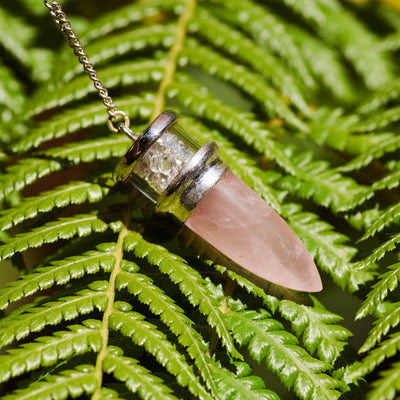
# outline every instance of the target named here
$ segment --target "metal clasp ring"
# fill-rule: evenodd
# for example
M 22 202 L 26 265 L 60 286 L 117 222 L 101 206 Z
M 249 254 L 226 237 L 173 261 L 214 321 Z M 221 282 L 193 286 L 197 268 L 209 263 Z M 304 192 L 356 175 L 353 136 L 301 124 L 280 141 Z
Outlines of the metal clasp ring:
M 130 120 L 128 116 L 125 112 L 121 111 L 116 111 L 111 114 L 107 122 L 109 130 L 114 133 L 116 133 L 120 132 L 120 129 L 115 127 L 113 123 L 113 121 L 117 119 L 118 117 L 122 117 L 124 118 L 124 122 L 123 126 L 126 128 L 129 128 L 130 124 Z

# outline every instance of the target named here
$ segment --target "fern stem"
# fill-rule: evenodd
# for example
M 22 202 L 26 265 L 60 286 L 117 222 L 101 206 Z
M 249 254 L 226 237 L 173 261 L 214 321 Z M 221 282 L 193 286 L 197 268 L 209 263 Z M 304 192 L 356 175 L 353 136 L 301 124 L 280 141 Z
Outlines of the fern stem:
M 109 337 L 109 318 L 114 309 L 114 303 L 116 287 L 116 278 L 122 271 L 121 264 L 123 260 L 123 245 L 125 237 L 129 234 L 129 227 L 131 216 L 132 201 L 134 196 L 134 192 L 132 192 L 127 205 L 127 208 L 124 214 L 124 225 L 118 237 L 117 243 L 114 255 L 115 257 L 115 264 L 110 276 L 108 288 L 106 293 L 108 300 L 107 307 L 103 315 L 102 326 L 100 331 L 102 340 L 102 348 L 98 354 L 96 361 L 94 372 L 94 375 L 97 381 L 97 387 L 90 400 L 99 400 L 102 398 L 103 368 L 103 361 L 107 354 L 107 350 Z
M 159 86 L 154 105 L 155 105 L 152 117 L 152 120 L 162 112 L 165 106 L 166 92 L 167 87 L 171 84 L 176 70 L 179 54 L 183 48 L 183 44 L 186 37 L 188 25 L 193 16 L 197 4 L 197 0 L 188 0 L 184 11 L 178 21 L 176 33 L 176 40 L 170 51 L 168 60 L 165 69 L 165 74 Z

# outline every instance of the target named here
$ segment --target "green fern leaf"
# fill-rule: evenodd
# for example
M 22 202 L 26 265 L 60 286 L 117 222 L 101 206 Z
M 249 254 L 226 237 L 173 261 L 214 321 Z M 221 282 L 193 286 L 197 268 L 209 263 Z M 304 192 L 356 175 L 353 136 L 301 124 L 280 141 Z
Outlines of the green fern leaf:
M 223 318 L 219 302 L 215 300 L 207 288 L 204 281 L 199 274 L 182 259 L 176 255 L 169 253 L 165 248 L 147 242 L 138 234 L 132 233 L 125 238 L 124 246 L 126 251 L 133 251 L 137 257 L 146 257 L 148 262 L 159 267 L 161 272 L 167 275 L 174 283 L 178 284 L 182 293 L 188 296 L 188 300 L 195 306 L 199 307 L 199 311 L 206 315 L 211 326 L 215 328 L 219 336 L 229 352 L 234 357 L 242 359 L 242 355 L 236 350 Z
M 391 400 L 395 398 L 396 394 L 400 389 L 400 362 L 396 362 L 392 364 L 390 369 L 382 373 L 380 379 L 379 379 L 373 383 L 373 390 L 368 394 L 367 399 L 370 400 Z
M 107 137 L 95 140 L 91 140 L 74 143 L 48 150 L 45 154 L 56 159 L 63 159 L 71 163 L 76 165 L 84 162 L 88 163 L 97 160 L 104 160 L 113 157 L 122 156 L 126 151 L 127 145 L 130 143 L 129 139 L 120 135 L 111 135 Z
M 247 344 L 250 356 L 258 362 L 265 361 L 269 369 L 277 373 L 284 384 L 289 388 L 293 388 L 298 396 L 303 399 L 339 399 L 340 393 L 335 389 L 340 385 L 337 381 L 323 372 L 329 369 L 329 364 L 312 358 L 305 350 L 297 346 L 296 338 L 283 330 L 283 326 L 275 320 L 269 319 L 270 315 L 265 311 L 240 310 L 225 314 L 225 318 L 229 323 L 234 339 L 242 346 Z
M 103 105 L 96 103 L 80 107 L 78 110 L 74 109 L 68 110 L 45 122 L 38 127 L 33 129 L 30 134 L 25 137 L 12 147 L 13 151 L 20 153 L 28 151 L 32 148 L 36 148 L 44 142 L 57 138 L 61 138 L 68 134 L 91 127 L 100 125 L 104 125 L 105 121 Z M 150 117 L 152 110 L 152 102 L 154 99 L 148 95 L 145 99 L 138 97 L 123 98 L 119 100 L 119 106 L 125 110 L 132 117 L 139 117 L 142 119 L 146 119 Z
M 249 65 L 255 70 L 269 80 L 278 88 L 282 91 L 283 95 L 288 97 L 299 110 L 307 116 L 311 116 L 311 110 L 306 101 L 297 82 L 285 65 L 281 60 L 265 49 L 256 45 L 239 32 L 233 29 L 228 25 L 221 22 L 205 10 L 201 10 L 193 21 L 189 24 L 189 30 L 210 42 L 214 46 L 221 49 Z
M 89 288 L 78 292 L 73 296 L 61 298 L 55 301 L 47 302 L 40 306 L 28 308 L 25 313 L 18 313 L 12 312 L 0 321 L 0 347 L 6 346 L 16 340 L 20 340 L 28 335 L 32 332 L 39 332 L 48 325 L 56 325 L 63 320 L 71 320 L 82 314 L 86 314 L 91 312 L 95 309 L 102 311 L 106 308 L 108 300 L 105 293 L 108 283 L 99 281 L 90 284 Z
M 52 376 L 49 377 L 43 381 L 36 382 L 24 389 L 16 390 L 14 394 L 7 396 L 8 399 L 13 400 L 63 400 L 69 397 L 77 397 L 86 394 L 88 395 L 94 392 L 98 383 L 92 372 L 94 368 L 90 365 L 82 365 L 73 370 L 62 371 L 60 375 Z
M 400 47 L 400 33 L 398 32 L 397 32 L 387 36 L 380 44 L 379 48 L 383 51 L 394 51 L 399 49 Z
M 100 201 L 107 192 L 107 189 L 95 184 L 87 182 L 72 182 L 72 183 L 58 187 L 54 190 L 43 193 L 39 196 L 27 199 L 16 207 L 0 214 L 0 229 L 6 230 L 23 222 L 28 219 L 36 217 L 39 213 L 48 212 L 56 208 L 62 208 L 72 204 L 81 204 L 87 201 L 91 203 Z
M 363 318 L 368 314 L 372 313 L 377 306 L 387 297 L 389 293 L 394 291 L 398 286 L 400 278 L 400 263 L 396 263 L 388 267 L 389 271 L 382 275 L 377 283 L 373 287 L 373 289 L 369 292 L 360 309 L 358 310 L 356 318 Z
M 98 352 L 101 348 L 100 322 L 95 320 L 89 320 L 80 325 L 72 325 L 68 327 L 69 331 L 54 332 L 53 336 L 45 337 L 41 337 L 32 343 L 24 344 L 17 348 L 9 350 L 7 355 L 0 356 L 1 363 L 0 370 L 0 381 L 4 382 L 13 377 L 19 376 L 25 373 L 36 369 L 42 366 L 52 366 L 60 360 L 64 360 L 77 355 L 92 351 Z
M 393 78 L 392 72 L 393 67 L 387 54 L 383 53 L 379 48 L 379 42 L 378 38 L 362 25 L 359 20 L 355 17 L 337 1 L 333 0 L 328 3 L 318 0 L 311 5 L 305 1 L 291 2 L 293 1 L 284 1 L 288 6 L 292 8 L 306 19 L 312 27 L 322 37 L 329 43 L 341 49 L 346 58 L 350 60 L 370 88 L 376 88 L 381 87 Z
M 165 12 L 171 12 L 175 15 L 180 15 L 184 8 L 184 1 L 180 0 L 152 0 L 143 4 L 139 3 L 129 4 L 114 11 L 110 11 L 105 15 L 98 18 L 90 24 L 90 28 L 87 32 L 83 32 L 82 35 L 85 41 L 89 41 L 111 33 L 112 32 L 126 27 L 134 23 L 150 18 L 154 18 Z
M 391 82 L 391 85 L 385 86 L 381 88 L 373 94 L 359 106 L 358 111 L 362 114 L 367 114 L 372 112 L 387 104 L 390 101 L 398 99 L 400 95 L 400 79 L 396 79 Z
M 98 251 L 89 251 L 79 256 L 75 256 L 61 260 L 52 262 L 49 266 L 39 268 L 30 274 L 21 276 L 20 280 L 10 283 L 8 287 L 0 290 L 0 309 L 4 309 L 11 303 L 33 294 L 40 290 L 46 290 L 56 285 L 65 285 L 73 279 L 78 279 L 87 274 L 96 274 L 101 268 L 105 271 L 111 271 L 115 261 L 113 254 L 114 249 L 114 244 L 103 244 L 98 246 Z
M 138 83 L 157 82 L 162 79 L 164 71 L 164 61 L 145 60 L 132 64 L 130 62 L 103 68 L 98 71 L 103 80 L 105 86 L 112 88 L 121 85 L 129 86 Z M 91 93 L 95 93 L 96 90 L 91 82 L 87 80 L 87 76 L 79 76 L 65 83 L 61 91 L 56 88 L 46 89 L 42 92 L 38 92 L 36 97 L 29 106 L 29 110 L 26 110 L 26 117 L 36 116 L 46 110 L 58 107 L 63 106 L 74 101 L 80 100 Z
M 61 170 L 62 166 L 58 161 L 38 158 L 24 158 L 19 163 L 8 168 L 7 174 L 3 174 L 0 178 L 0 200 L 2 200 L 13 192 L 21 190 L 26 186 L 34 182 L 38 179 L 53 172 Z
M 400 184 L 400 170 L 396 170 L 398 171 L 393 171 L 389 173 L 381 179 L 374 182 L 373 187 L 374 191 L 385 189 L 392 189 L 398 187 Z
M 380 245 L 367 257 L 361 261 L 357 262 L 356 265 L 357 268 L 366 269 L 370 269 L 375 267 L 375 263 L 384 257 L 386 253 L 391 251 L 395 249 L 397 244 L 400 242 L 400 234 L 394 235 L 388 240 Z
M 275 91 L 265 84 L 262 77 L 254 73 L 242 66 L 225 59 L 215 52 L 203 46 L 192 40 L 187 42 L 185 50 L 181 53 L 180 64 L 184 65 L 187 63 L 199 66 L 206 72 L 211 75 L 215 75 L 232 82 L 242 90 L 260 102 L 263 107 L 271 117 L 280 117 L 291 126 L 302 131 L 308 131 L 307 126 L 300 120 L 295 115 L 279 96 L 279 93 Z
M 345 103 L 353 103 L 357 101 L 357 97 L 355 85 L 350 78 L 348 69 L 343 63 L 339 53 L 325 43 L 320 40 L 314 35 L 303 29 L 287 24 L 286 28 L 298 47 L 307 66 L 313 75 L 320 80 L 323 85 L 337 98 Z
M 0 38 L 0 45 L 13 55 L 21 64 L 30 66 L 31 56 L 28 49 L 35 34 L 35 29 L 25 23 L 18 17 L 8 12 L 2 7 L 0 10 L 0 23 L 1 29 Z
M 21 111 L 25 102 L 25 99 L 23 95 L 23 88 L 21 82 L 18 81 L 10 69 L 3 65 L 0 65 L 0 106 L 5 107 L 13 113 L 17 113 Z M 2 124 L 6 119 L 3 111 L 3 113 Z
M 172 299 L 167 296 L 156 286 L 152 282 L 147 276 L 136 273 L 121 272 L 117 277 L 116 286 L 119 290 L 126 287 L 131 294 L 136 295 L 141 302 L 148 305 L 153 314 L 158 315 L 165 325 L 170 326 L 171 331 L 178 337 L 179 343 L 187 349 L 189 356 L 193 359 L 208 387 L 216 396 L 217 390 L 215 386 L 214 379 L 210 367 L 213 362 L 207 355 L 208 348 L 199 334 L 193 327 L 194 323 L 190 319 L 185 316 L 184 311 L 175 304 Z M 133 269 L 130 265 L 128 268 Z
M 400 204 L 398 203 L 378 213 L 378 214 L 374 219 L 371 224 L 369 224 L 364 235 L 359 240 L 362 241 L 374 236 L 378 232 L 379 232 L 390 225 L 396 222 L 398 216 L 400 212 Z
M 339 357 L 351 334 L 347 329 L 334 323 L 341 321 L 341 317 L 327 311 L 318 300 L 312 297 L 314 307 L 309 307 L 285 300 L 280 302 L 279 309 L 281 315 L 291 323 L 292 328 L 297 336 L 301 335 L 304 344 L 306 348 L 311 354 L 316 352 L 321 360 L 331 364 Z
M 61 239 L 69 239 L 75 236 L 82 237 L 90 235 L 93 232 L 103 232 L 108 229 L 108 225 L 95 215 L 91 214 L 83 214 L 74 217 L 62 218 L 55 222 L 50 222 L 42 227 L 36 228 L 29 232 L 20 234 L 15 237 L 8 239 L 6 244 L 0 246 L 0 259 L 5 259 L 10 257 L 16 252 L 24 251 L 29 248 L 39 247 L 46 243 L 52 243 Z
M 90 46 L 91 61 L 97 65 L 124 55 L 133 51 L 137 52 L 147 47 L 162 48 L 168 48 L 174 43 L 175 37 L 175 25 L 159 25 L 155 24 L 139 28 L 137 27 L 128 31 L 112 35 L 108 38 L 102 38 L 100 41 L 92 43 Z M 56 81 L 58 88 L 63 87 L 63 84 L 69 81 L 77 75 L 81 73 L 82 69 L 73 57 L 70 56 L 70 51 L 66 55 L 62 68 L 58 70 L 59 75 Z M 117 79 L 118 75 L 114 75 Z M 110 86 L 108 83 L 106 86 Z
M 162 382 L 162 380 L 150 373 L 147 369 L 143 367 L 134 359 L 122 356 L 123 351 L 115 346 L 107 349 L 107 353 L 104 359 L 103 364 L 104 371 L 109 374 L 113 374 L 114 377 L 125 384 L 129 388 L 132 393 L 138 392 L 143 399 L 149 396 L 154 399 L 167 400 L 176 400 L 177 398 L 172 394 L 172 390 Z
M 379 344 L 380 345 L 368 353 L 368 354 L 359 364 L 355 364 L 354 367 L 349 370 L 346 375 L 346 379 L 351 382 L 358 378 L 366 375 L 371 372 L 386 359 L 395 356 L 400 349 L 400 333 L 395 333 L 391 335 L 390 334 L 389 338 Z
M 186 361 L 183 355 L 176 350 L 161 332 L 157 330 L 155 326 L 145 321 L 143 316 L 135 312 L 130 311 L 131 307 L 128 303 L 117 303 L 110 317 L 110 325 L 111 329 L 120 331 L 124 335 L 131 338 L 135 344 L 144 346 L 147 351 L 154 356 L 161 365 L 165 366 L 169 373 L 175 376 L 179 384 L 183 386 L 187 386 L 191 393 L 202 399 L 212 399 L 209 394 L 200 383 L 198 379 L 195 375 L 192 368 Z
M 368 351 L 381 341 L 382 337 L 388 333 L 390 329 L 397 326 L 400 322 L 400 302 L 396 303 L 391 303 L 387 310 L 383 312 L 381 317 L 375 321 L 374 326 L 370 331 L 368 337 L 364 343 L 361 347 L 359 351 L 364 352 Z
M 343 172 L 350 172 L 365 167 L 374 161 L 378 159 L 387 153 L 391 153 L 397 150 L 400 146 L 400 141 L 398 137 L 388 134 L 383 133 L 377 135 L 378 143 L 377 141 L 371 149 L 371 145 L 366 151 L 355 158 L 348 163 L 340 167 L 339 170 Z M 365 137 L 363 136 L 361 139 Z
M 253 399 L 256 400 L 279 400 L 279 397 L 274 392 L 264 389 L 264 384 L 261 379 L 257 379 L 257 377 L 247 375 L 250 373 L 250 365 L 243 363 L 236 363 L 237 371 L 235 375 L 221 368 L 215 371 L 216 378 L 216 382 L 215 382 L 219 389 L 219 399 L 224 400 L 232 399 L 241 400 Z
M 260 46 L 270 48 L 286 60 L 289 65 L 301 76 L 306 84 L 310 86 L 314 86 L 314 81 L 309 72 L 309 70 L 298 48 L 295 44 L 293 38 L 287 33 L 287 25 L 277 15 L 249 0 L 240 0 L 232 2 L 225 0 L 219 0 L 215 2 L 222 5 L 223 13 L 223 17 L 237 24 L 240 28 L 249 33 Z

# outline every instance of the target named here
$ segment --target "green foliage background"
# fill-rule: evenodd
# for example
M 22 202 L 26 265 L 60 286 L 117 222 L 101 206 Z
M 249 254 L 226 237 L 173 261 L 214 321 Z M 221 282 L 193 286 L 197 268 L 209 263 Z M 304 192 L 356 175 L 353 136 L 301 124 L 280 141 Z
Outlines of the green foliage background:
M 129 139 L 106 130 L 106 113 L 91 84 L 40 1 L 18 0 L 0 5 L 0 158 L 1 238 L 2 281 L 12 280 L 7 262 L 18 268 L 20 277 L 0 290 L 0 308 L 4 310 L 0 325 L 0 382 L 6 399 L 192 399 L 350 399 L 389 400 L 400 396 L 400 305 L 399 276 L 400 165 L 399 158 L 400 80 L 399 76 L 400 8 L 396 1 L 282 0 L 222 0 L 66 1 L 62 2 L 104 83 L 120 109 L 128 112 L 137 132 L 167 106 L 180 112 L 184 125 L 203 142 L 213 138 L 221 147 L 221 156 L 239 176 L 287 220 L 306 245 L 320 269 L 325 290 L 314 296 L 298 294 L 272 286 L 265 291 L 230 271 L 201 258 L 169 236 L 149 214 L 142 200 L 112 182 L 112 170 L 129 145 Z

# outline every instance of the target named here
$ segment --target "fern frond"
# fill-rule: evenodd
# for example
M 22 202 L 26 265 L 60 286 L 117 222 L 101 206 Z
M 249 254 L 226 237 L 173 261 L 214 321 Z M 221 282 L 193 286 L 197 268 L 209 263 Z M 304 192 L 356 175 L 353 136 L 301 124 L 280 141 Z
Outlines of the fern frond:
M 397 100 L 400 96 L 400 79 L 396 79 L 391 82 L 391 84 L 383 87 L 374 93 L 358 107 L 358 112 L 362 114 L 367 114 L 377 110 L 385 105 L 390 101 Z
M 83 214 L 72 217 L 61 218 L 57 221 L 48 223 L 41 227 L 36 228 L 29 232 L 23 233 L 8 239 L 6 243 L 0 246 L 0 259 L 3 260 L 10 257 L 16 252 L 20 252 L 30 248 L 39 247 L 46 243 L 52 243 L 61 239 L 69 239 L 75 236 L 82 237 L 90 235 L 93 232 L 104 232 L 109 226 L 94 214 Z
M 86 106 L 82 106 L 77 109 L 73 109 L 67 110 L 33 129 L 30 134 L 24 137 L 16 144 L 12 146 L 12 151 L 20 153 L 25 152 L 33 148 L 37 148 L 42 143 L 56 138 L 60 138 L 83 129 L 105 124 L 104 107 L 101 103 L 97 102 Z M 121 98 L 118 103 L 120 107 L 124 109 L 132 117 L 143 119 L 149 118 L 153 109 L 152 102 L 155 100 L 149 95 L 145 98 L 137 97 Z
M 279 93 L 275 91 L 266 84 L 261 76 L 252 72 L 244 67 L 228 60 L 221 56 L 216 52 L 199 44 L 192 39 L 186 43 L 186 47 L 180 56 L 180 64 L 184 65 L 187 63 L 201 67 L 206 72 L 211 75 L 215 75 L 225 80 L 230 81 L 240 89 L 259 101 L 261 105 L 271 117 L 280 117 L 291 126 L 302 131 L 308 131 L 307 127 L 290 109 L 284 102 L 279 95 Z
M 362 157 L 373 155 L 376 151 L 379 155 L 379 148 L 382 148 L 380 152 L 390 151 L 390 148 L 395 148 L 396 135 L 389 133 L 375 133 L 361 134 L 358 132 L 364 132 L 370 129 L 373 131 L 376 127 L 372 128 L 374 121 L 361 121 L 359 114 L 354 114 L 344 115 L 342 109 L 337 109 L 321 108 L 314 113 L 312 123 L 312 127 L 309 135 L 320 145 L 327 145 L 332 148 Z M 340 166 L 340 171 L 347 171 L 347 164 Z M 353 160 L 348 164 L 354 163 Z
M 379 346 L 369 352 L 365 358 L 359 363 L 354 365 L 346 374 L 346 379 L 349 381 L 354 381 L 360 377 L 362 377 L 373 371 L 381 364 L 387 359 L 396 355 L 400 350 L 400 333 L 394 333 L 389 336 L 389 338 L 379 344 Z
M 321 360 L 331 364 L 338 358 L 347 342 L 347 339 L 352 335 L 350 331 L 336 323 L 343 318 L 326 310 L 319 301 L 312 296 L 313 307 L 298 304 L 294 302 L 286 300 L 281 301 L 279 307 L 279 312 L 291 325 L 293 330 L 297 336 L 301 336 L 306 349 L 312 354 L 316 352 Z
M 283 326 L 279 322 L 272 320 L 266 311 L 241 310 L 228 312 L 225 317 L 229 324 L 235 340 L 242 346 L 246 345 L 252 358 L 258 362 L 265 361 L 268 368 L 276 373 L 288 388 L 293 388 L 298 396 L 303 399 L 338 399 L 341 393 L 335 389 L 340 385 L 335 379 L 323 373 L 330 368 L 328 364 L 313 358 L 303 349 L 297 345 L 296 338 L 283 330 Z
M 173 300 L 167 296 L 161 289 L 154 285 L 150 278 L 144 275 L 136 273 L 122 272 L 117 276 L 116 286 L 119 290 L 126 287 L 129 292 L 138 297 L 139 301 L 148 305 L 153 314 L 158 315 L 165 325 L 170 327 L 173 334 L 177 336 L 180 344 L 186 348 L 189 355 L 199 370 L 209 389 L 216 395 L 217 391 L 212 373 L 210 367 L 214 362 L 207 356 L 208 348 L 200 334 L 193 328 L 194 323 L 185 315 L 183 310 L 175 304 Z
M 394 152 L 400 148 L 400 139 L 396 136 L 390 134 L 380 133 L 382 134 L 377 134 L 376 138 L 378 139 L 376 144 L 375 142 L 373 146 L 368 146 L 367 151 L 361 153 L 355 158 L 346 164 L 340 166 L 339 170 L 343 172 L 350 172 L 365 167 L 374 161 L 377 160 L 388 153 Z M 366 136 L 363 136 L 359 139 L 362 139 Z
M 18 191 L 42 177 L 62 169 L 61 163 L 55 160 L 40 158 L 26 158 L 21 160 L 18 164 L 12 166 L 7 169 L 7 173 L 2 175 L 0 178 L 0 200 L 2 200 L 13 192 Z
M 20 340 L 28 335 L 32 332 L 38 332 L 50 325 L 56 325 L 63 320 L 71 320 L 80 315 L 89 313 L 96 309 L 100 311 L 104 311 L 107 305 L 108 300 L 105 292 L 107 288 L 107 283 L 103 281 L 95 281 L 88 286 L 88 288 L 77 292 L 74 296 L 60 298 L 55 301 L 45 302 L 42 306 L 28 308 L 25 313 L 20 313 L 12 312 L 0 321 L 0 347 L 6 346 L 16 340 Z
M 110 316 L 109 320 L 111 329 L 119 331 L 124 335 L 131 338 L 135 344 L 145 347 L 146 351 L 153 355 L 161 365 L 165 367 L 169 373 L 176 377 L 179 384 L 189 389 L 193 395 L 197 396 L 202 399 L 213 399 L 210 395 L 200 383 L 198 377 L 194 374 L 192 366 L 187 363 L 183 354 L 179 353 L 159 330 L 153 325 L 145 321 L 143 315 L 129 310 L 131 307 L 128 303 L 115 303 L 114 310 Z
M 122 156 L 126 151 L 129 139 L 120 135 L 112 135 L 106 138 L 73 143 L 60 147 L 53 148 L 42 154 L 43 158 L 28 158 L 22 159 L 19 163 L 8 168 L 6 173 L 0 177 L 0 200 L 14 192 L 23 189 L 24 187 L 53 172 L 59 171 L 69 166 L 76 165 L 83 162 L 91 162 L 97 160 L 103 160 L 115 156 Z
M 94 392 L 98 383 L 93 374 L 93 367 L 90 365 L 82 365 L 73 370 L 63 371 L 58 375 L 48 377 L 42 381 L 34 382 L 26 388 L 16 390 L 14 394 L 7 396 L 8 399 L 13 400 L 63 400 L 72 397 L 77 397 L 86 394 L 88 395 Z
M 349 210 L 363 203 L 373 196 L 373 190 L 365 186 L 359 184 L 354 180 L 344 176 L 338 171 L 334 169 L 325 161 L 313 161 L 311 152 L 302 153 L 291 157 L 283 156 L 284 150 L 280 145 L 274 146 L 279 152 L 279 161 L 282 167 L 284 158 L 290 160 L 290 168 L 296 173 L 292 176 L 284 176 L 280 181 L 280 187 L 304 198 L 312 198 L 317 204 L 331 208 L 336 212 Z
M 131 62 L 123 63 L 109 67 L 99 68 L 98 74 L 102 77 L 105 86 L 112 88 L 121 85 L 127 86 L 139 83 L 157 82 L 162 79 L 164 71 L 164 61 L 145 60 L 132 64 Z M 46 110 L 56 108 L 84 98 L 91 93 L 95 93 L 96 90 L 91 82 L 87 80 L 87 76 L 79 76 L 65 83 L 61 91 L 54 88 L 50 90 L 46 89 L 37 93 L 31 104 L 29 104 L 29 109 L 25 111 L 28 118 L 39 114 Z
M 377 213 L 376 217 L 374 219 L 367 228 L 365 233 L 359 240 L 362 241 L 374 236 L 378 232 L 379 232 L 390 225 L 396 223 L 397 219 L 400 214 L 400 202 L 390 207 Z
M 153 24 L 148 26 L 138 27 L 121 33 L 115 34 L 92 43 L 89 47 L 91 61 L 98 66 L 105 62 L 122 56 L 135 51 L 137 52 L 145 48 L 169 48 L 175 42 L 175 33 L 176 27 L 172 24 Z M 57 88 L 63 87 L 64 84 L 69 81 L 77 75 L 82 73 L 82 68 L 76 62 L 75 58 L 71 56 L 70 52 L 67 52 L 62 67 L 57 71 L 59 75 L 57 81 Z
M 177 16 L 182 13 L 185 3 L 181 0 L 151 0 L 144 4 L 140 3 L 129 4 L 114 11 L 110 11 L 106 15 L 101 16 L 91 23 L 90 27 L 87 31 L 82 33 L 82 37 L 86 41 L 90 41 L 111 33 L 111 32 L 125 28 L 130 25 L 149 18 L 153 18 L 158 16 L 162 13 L 169 12 Z
M 349 75 L 348 68 L 343 63 L 339 53 L 312 34 L 303 29 L 286 24 L 286 28 L 288 32 L 292 37 L 296 44 L 313 76 L 321 81 L 323 87 L 326 87 L 333 96 L 346 104 L 353 103 L 357 100 L 356 88 Z
M 390 171 L 389 173 L 379 180 L 375 181 L 372 186 L 375 191 L 385 189 L 392 189 L 398 187 L 400 184 L 400 170 Z
M 146 241 L 137 233 L 131 233 L 125 238 L 124 247 L 126 251 L 134 253 L 137 257 L 146 258 L 149 263 L 158 267 L 163 274 L 167 274 L 170 280 L 178 285 L 183 294 L 186 296 L 191 304 L 199 308 L 200 312 L 207 316 L 208 323 L 215 328 L 224 345 L 232 356 L 237 358 L 242 359 L 242 355 L 237 351 L 232 340 L 220 309 L 220 304 L 209 291 L 202 277 L 181 258 L 169 252 L 164 248 L 160 246 L 152 244 Z
M 81 204 L 87 201 L 91 203 L 100 201 L 108 192 L 107 188 L 102 187 L 97 184 L 82 181 L 78 181 L 57 187 L 53 190 L 42 193 L 39 196 L 28 198 L 13 208 L 0 212 L 0 229 L 7 230 L 19 224 L 28 219 L 34 218 L 40 213 L 48 212 L 56 208 L 62 208 L 72 204 Z
M 299 84 L 285 65 L 280 59 L 265 49 L 256 45 L 252 41 L 236 30 L 216 19 L 207 10 L 201 9 L 189 25 L 189 30 L 219 49 L 223 49 L 226 52 L 252 67 L 256 71 L 272 82 L 301 112 L 308 116 L 311 116 L 311 110 L 306 101 L 303 95 Z
M 154 375 L 149 371 L 138 363 L 139 362 L 131 357 L 124 357 L 122 350 L 114 346 L 107 349 L 107 353 L 103 361 L 103 366 L 104 372 L 111 374 L 117 379 L 125 384 L 132 393 L 138 392 L 142 398 L 150 398 L 162 400 L 177 400 L 169 387 L 164 384 L 162 380 Z
M 388 36 L 383 40 L 381 42 L 379 46 L 379 48 L 383 51 L 394 51 L 399 49 L 400 47 L 400 32 L 396 32 Z
M 391 303 L 378 319 L 374 323 L 374 327 L 371 329 L 367 338 L 362 346 L 359 351 L 364 352 L 368 351 L 381 341 L 382 337 L 388 333 L 390 329 L 396 327 L 400 322 L 400 302 L 396 303 Z
M 265 7 L 263 7 L 249 0 L 240 0 L 232 2 L 225 0 L 217 0 L 216 3 L 221 5 L 221 16 L 229 21 L 234 23 L 246 32 L 248 32 L 252 37 L 260 46 L 269 48 L 278 54 L 302 77 L 305 84 L 313 88 L 315 83 L 304 60 L 302 55 L 295 43 L 292 36 L 287 32 L 287 24 L 277 15 L 271 12 Z
M 0 106 L 8 109 L 13 111 L 13 114 L 21 111 L 25 102 L 25 99 L 23 95 L 23 88 L 21 83 L 14 75 L 11 70 L 4 65 L 0 65 L 0 88 L 1 92 L 0 99 Z M 2 123 L 4 122 L 5 118 L 2 118 Z
M 225 369 L 220 368 L 215 371 L 215 382 L 219 389 L 219 399 L 224 400 L 232 399 L 239 400 L 246 400 L 250 399 L 259 400 L 279 400 L 279 397 L 275 393 L 270 390 L 266 390 L 263 381 L 257 377 L 253 376 L 249 376 L 250 368 L 248 364 L 240 362 L 242 363 L 236 363 L 237 369 L 236 376 Z
M 26 24 L 21 18 L 14 15 L 2 8 L 0 10 L 0 24 L 1 28 L 0 35 L 0 46 L 5 49 L 23 65 L 30 67 L 31 61 L 31 55 L 29 51 L 29 47 L 35 34 L 35 29 L 31 26 Z
M 103 160 L 108 159 L 111 157 L 115 157 L 122 156 L 126 151 L 127 145 L 129 145 L 130 141 L 127 137 L 115 134 L 107 137 L 94 140 L 90 140 L 69 144 L 64 146 L 51 149 L 46 152 L 45 155 L 57 159 L 65 160 L 76 165 L 84 162 L 87 163 L 97 160 Z
M 11 303 L 33 294 L 41 290 L 46 290 L 50 288 L 54 285 L 65 285 L 73 279 L 78 279 L 88 274 L 96 274 L 101 268 L 105 271 L 110 271 L 114 265 L 115 259 L 113 253 L 115 245 L 106 243 L 99 245 L 97 251 L 89 251 L 79 256 L 75 256 L 61 260 L 52 262 L 49 266 L 36 269 L 34 272 L 27 275 L 23 275 L 20 279 L 9 284 L 9 286 L 0 290 L 0 309 L 4 309 Z
M 8 350 L 8 354 L 0 356 L 0 382 L 8 381 L 10 378 L 19 376 L 25 373 L 36 369 L 42 366 L 50 366 L 56 364 L 59 360 L 63 360 L 92 351 L 97 352 L 101 349 L 102 344 L 100 332 L 100 323 L 96 320 L 89 320 L 80 325 L 72 325 L 68 327 L 69 331 L 64 331 L 56 332 L 51 336 L 43 336 L 37 339 L 35 342 L 24 344 L 17 348 Z
M 366 269 L 370 268 L 374 268 L 374 263 L 378 261 L 384 257 L 386 253 L 391 251 L 395 249 L 397 244 L 400 243 L 400 234 L 394 235 L 388 240 L 378 246 L 369 256 L 362 260 L 356 263 L 360 268 Z
M 372 384 L 373 390 L 367 395 L 367 400 L 390 400 L 394 399 L 396 395 L 400 390 L 400 362 L 398 361 L 391 365 L 390 369 L 387 370 L 381 373 L 381 377 Z
M 378 37 L 374 35 L 347 9 L 342 6 L 338 1 L 333 0 L 328 3 L 320 0 L 311 4 L 306 1 L 285 1 L 286 4 L 299 14 L 302 15 L 324 40 L 338 48 L 342 51 L 345 57 L 353 64 L 355 68 L 363 78 L 368 87 L 375 89 L 383 86 L 384 84 L 393 79 L 393 67 L 389 55 L 380 50 Z
M 356 317 L 357 319 L 365 317 L 368 314 L 372 313 L 377 306 L 387 297 L 389 293 L 394 291 L 398 286 L 400 278 L 400 263 L 396 263 L 388 267 L 389 270 L 380 277 L 378 282 L 374 284 L 373 288 L 368 294 L 362 305 L 358 311 Z

